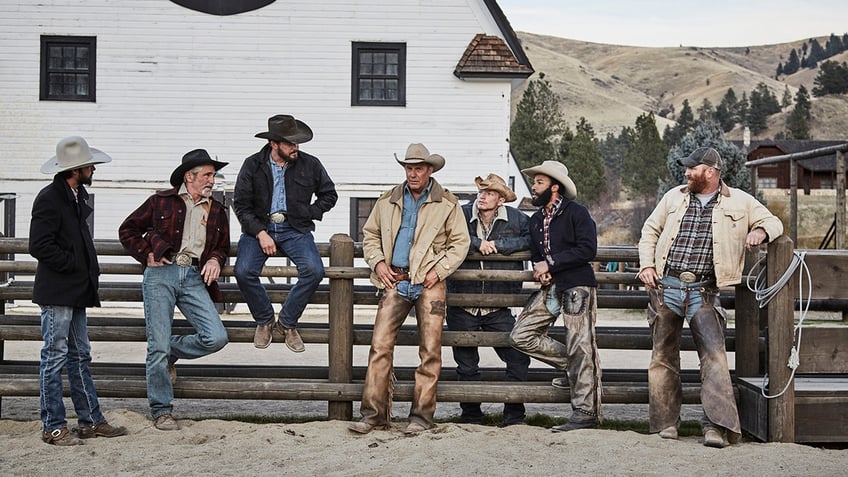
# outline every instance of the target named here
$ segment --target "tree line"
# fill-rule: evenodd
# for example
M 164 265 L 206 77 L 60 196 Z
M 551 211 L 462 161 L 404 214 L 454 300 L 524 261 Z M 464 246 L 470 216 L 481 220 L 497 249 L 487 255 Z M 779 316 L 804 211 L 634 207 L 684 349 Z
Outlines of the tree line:
M 802 44 L 800 53 L 794 48 L 791 49 L 786 62 L 779 62 L 776 71 L 776 79 L 782 75 L 791 75 L 803 68 L 809 69 L 816 68 L 820 62 L 845 51 L 848 47 L 848 33 L 844 34 L 840 37 L 832 33 L 823 48 L 816 38 L 812 38 Z

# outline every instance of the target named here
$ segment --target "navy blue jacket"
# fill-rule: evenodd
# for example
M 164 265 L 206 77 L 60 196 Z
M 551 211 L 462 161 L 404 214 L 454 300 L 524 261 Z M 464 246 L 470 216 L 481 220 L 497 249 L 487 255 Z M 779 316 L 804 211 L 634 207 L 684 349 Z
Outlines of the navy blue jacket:
M 33 289 L 33 302 L 40 305 L 83 307 L 100 306 L 98 291 L 100 270 L 91 234 L 85 220 L 94 212 L 87 202 L 89 195 L 81 184 L 78 189 L 79 210 L 74 199 L 73 191 L 66 181 L 57 175 L 51 184 L 40 190 L 33 204 L 29 235 L 29 253 L 38 260 Z
M 577 286 L 586 286 L 597 287 L 597 283 L 591 263 L 597 253 L 597 235 L 595 223 L 586 207 L 564 197 L 560 207 L 550 224 L 551 255 L 553 262 L 548 264 L 558 290 L 564 290 Z M 531 259 L 534 263 L 544 261 L 543 242 L 544 237 L 542 208 L 530 217 L 531 248 Z
M 321 220 L 324 214 L 334 206 L 338 198 L 334 184 L 318 158 L 300 151 L 297 160 L 287 165 L 285 177 L 287 220 L 292 227 L 303 234 L 315 230 L 314 220 Z M 239 172 L 234 191 L 233 207 L 244 233 L 254 237 L 268 226 L 273 189 L 273 175 L 269 162 L 270 144 L 266 144 L 260 151 L 246 158 Z M 312 202 L 313 194 L 317 199 Z
M 495 220 L 488 239 L 494 241 L 499 254 L 506 255 L 521 251 L 528 250 L 530 243 L 530 237 L 527 216 L 516 208 L 506 206 L 507 220 Z M 522 285 L 521 281 L 480 281 L 452 280 L 448 279 L 447 284 L 448 292 L 457 293 L 498 294 L 515 294 L 521 292 Z M 469 270 L 524 270 L 524 261 L 493 261 L 465 260 L 459 268 Z M 472 217 L 473 201 L 462 206 L 471 239 L 469 253 L 478 252 L 482 241 L 477 235 L 477 221 L 471 222 Z

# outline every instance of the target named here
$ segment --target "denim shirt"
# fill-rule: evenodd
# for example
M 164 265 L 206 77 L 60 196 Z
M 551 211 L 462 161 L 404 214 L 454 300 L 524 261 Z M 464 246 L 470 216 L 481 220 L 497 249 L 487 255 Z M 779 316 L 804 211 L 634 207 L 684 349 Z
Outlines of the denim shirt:
M 286 167 L 277 165 L 269 154 L 269 160 L 273 177 L 273 188 L 271 206 L 269 213 L 270 214 L 277 212 L 286 212 L 286 196 L 285 181 Z
M 391 265 L 398 267 L 405 268 L 409 268 L 409 255 L 414 239 L 419 209 L 426 200 L 430 193 L 430 189 L 432 184 L 432 180 L 422 192 L 417 200 L 414 199 L 408 185 L 404 186 L 403 201 L 403 207 L 401 225 L 396 238 L 393 251 Z

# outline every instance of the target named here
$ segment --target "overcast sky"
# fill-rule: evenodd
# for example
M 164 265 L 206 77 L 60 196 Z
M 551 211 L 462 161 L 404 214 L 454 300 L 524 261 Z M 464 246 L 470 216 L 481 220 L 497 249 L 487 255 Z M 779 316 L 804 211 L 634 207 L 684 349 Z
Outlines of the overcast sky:
M 706 47 L 717 46 L 749 46 L 781 43 L 836 33 L 839 37 L 848 31 L 848 0 L 738 0 L 732 1 L 720 0 L 497 0 L 515 30 L 591 42 L 638 46 L 675 47 L 680 45 Z

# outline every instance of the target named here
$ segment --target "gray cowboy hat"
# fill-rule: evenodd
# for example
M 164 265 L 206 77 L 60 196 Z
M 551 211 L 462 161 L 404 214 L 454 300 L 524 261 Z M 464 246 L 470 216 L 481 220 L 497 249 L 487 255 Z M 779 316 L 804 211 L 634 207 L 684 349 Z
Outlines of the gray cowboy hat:
M 495 174 L 491 173 L 484 179 L 479 176 L 475 178 L 475 182 L 479 191 L 490 190 L 497 192 L 500 196 L 504 198 L 505 202 L 513 202 L 517 198 L 515 194 L 501 177 Z
M 56 147 L 56 155 L 43 164 L 41 168 L 41 172 L 47 174 L 54 174 L 65 171 L 89 166 L 95 164 L 107 163 L 112 161 L 112 157 L 97 149 L 91 148 L 83 138 L 78 136 L 70 136 L 59 141 Z
M 436 172 L 443 168 L 445 164 L 445 158 L 438 154 L 430 154 L 427 148 L 422 143 L 413 143 L 408 146 L 404 160 L 399 159 L 396 153 L 395 158 L 398 163 L 403 166 L 410 164 L 420 164 L 422 163 L 431 165 L 433 168 L 433 172 Z
M 296 144 L 301 144 L 310 141 L 313 137 L 313 133 L 309 126 L 290 115 L 275 115 L 268 119 L 268 132 L 257 133 L 254 137 L 268 139 L 276 142 L 285 141 Z
M 181 164 L 173 171 L 170 177 L 170 184 L 174 187 L 178 187 L 182 184 L 185 173 L 195 167 L 207 164 L 212 164 L 216 171 L 218 171 L 229 163 L 213 160 L 205 149 L 196 149 L 187 153 L 183 156 Z
M 559 161 L 547 160 L 540 165 L 521 170 L 523 173 L 532 179 L 537 174 L 544 174 L 562 184 L 564 188 L 562 195 L 570 199 L 575 199 L 577 196 L 577 189 L 575 184 L 569 176 L 567 167 Z

